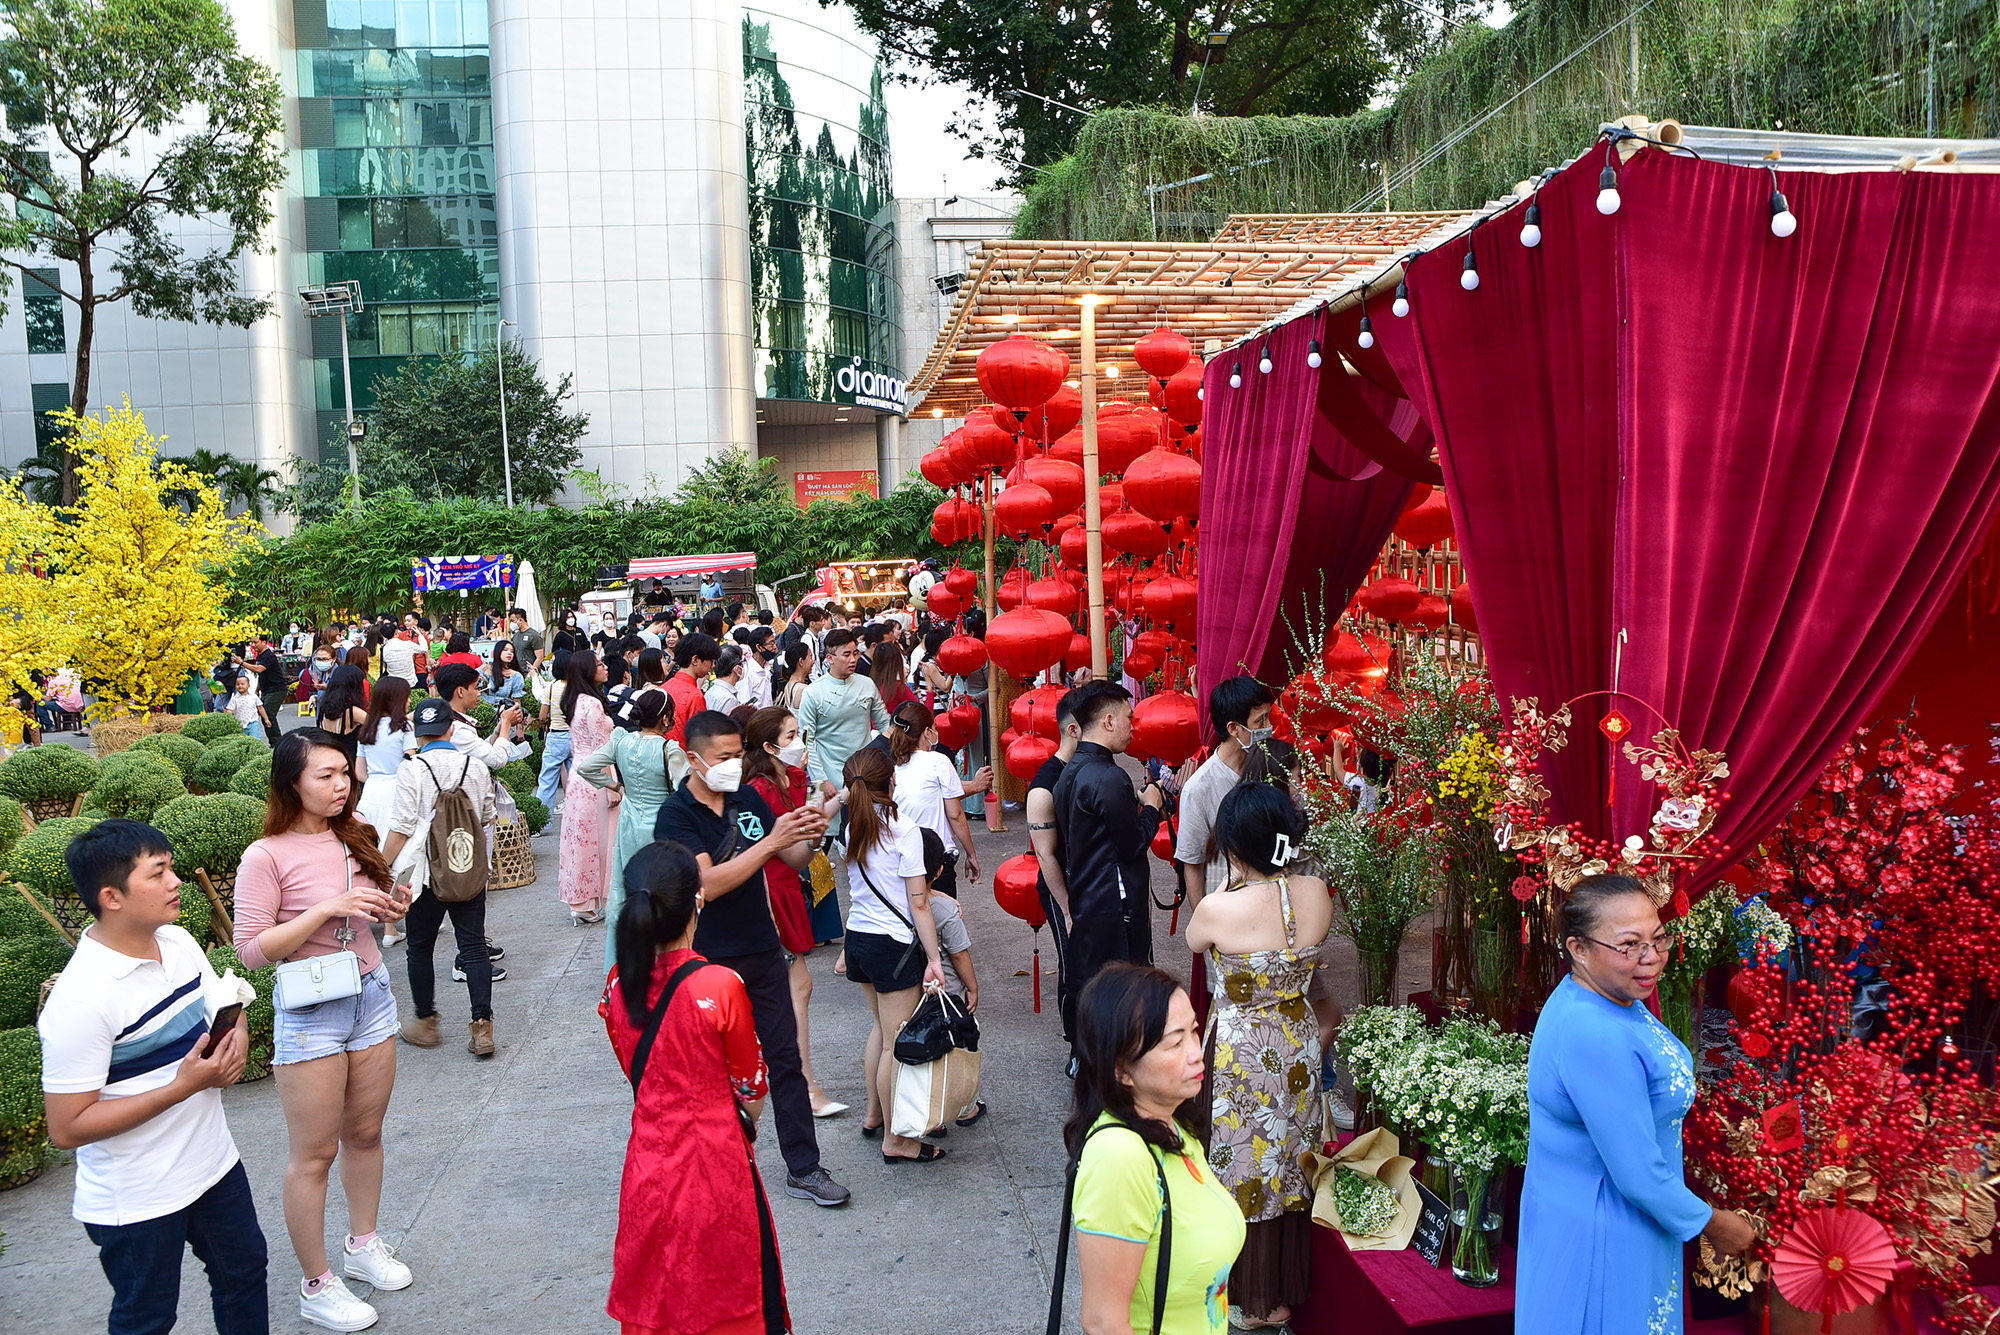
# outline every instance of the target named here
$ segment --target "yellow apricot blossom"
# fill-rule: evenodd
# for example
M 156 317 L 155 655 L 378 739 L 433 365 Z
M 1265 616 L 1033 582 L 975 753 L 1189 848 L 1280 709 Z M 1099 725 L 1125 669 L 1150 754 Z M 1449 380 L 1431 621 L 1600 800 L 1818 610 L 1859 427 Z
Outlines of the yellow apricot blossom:
M 14 703 L 21 692 L 38 701 L 42 693 L 32 673 L 53 674 L 69 660 L 70 627 L 47 567 L 57 520 L 53 510 L 28 502 L 17 479 L 0 481 L 0 697 L 0 733 L 17 742 L 29 715 Z

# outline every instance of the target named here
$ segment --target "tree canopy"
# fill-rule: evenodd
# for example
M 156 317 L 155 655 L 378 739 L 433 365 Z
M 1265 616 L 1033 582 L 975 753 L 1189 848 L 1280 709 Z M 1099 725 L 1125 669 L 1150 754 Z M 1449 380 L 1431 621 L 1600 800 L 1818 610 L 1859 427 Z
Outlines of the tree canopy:
M 219 0 L 0 0 L 0 170 L 19 202 L 12 218 L 0 216 L 0 249 L 16 269 L 33 269 L 38 254 L 74 263 L 79 273 L 59 289 L 79 313 L 70 403 L 73 415 L 87 412 L 96 312 L 103 305 L 129 299 L 139 314 L 163 320 L 251 325 L 270 309 L 271 299 L 241 290 L 238 259 L 259 248 L 272 215 L 269 199 L 285 176 L 280 84 L 271 69 L 239 52 L 230 16 Z M 208 250 L 189 250 L 174 222 L 199 220 L 219 238 Z M 72 504 L 77 496 L 74 457 L 64 452 L 62 500 Z

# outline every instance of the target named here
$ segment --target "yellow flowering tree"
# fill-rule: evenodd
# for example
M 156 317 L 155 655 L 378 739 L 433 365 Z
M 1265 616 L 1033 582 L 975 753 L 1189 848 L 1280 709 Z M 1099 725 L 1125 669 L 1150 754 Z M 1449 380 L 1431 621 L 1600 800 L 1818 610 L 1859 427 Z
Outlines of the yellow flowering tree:
M 244 515 L 231 520 L 213 480 L 182 465 L 158 460 L 157 440 L 127 401 L 122 409 L 106 409 L 102 415 L 57 414 L 78 458 L 79 502 L 59 511 L 50 538 L 55 603 L 69 615 L 68 660 L 96 697 L 92 720 L 164 707 L 177 697 L 192 674 L 206 672 L 226 646 L 257 634 L 255 624 L 228 616 L 220 574 L 241 542 L 264 533 L 262 525 Z M 191 498 L 185 511 L 177 498 Z
M 15 742 L 29 717 L 14 704 L 17 693 L 26 692 L 33 700 L 41 697 L 32 673 L 52 674 L 69 660 L 70 628 L 47 568 L 56 525 L 55 512 L 27 500 L 17 479 L 0 481 L 0 697 L 0 734 Z

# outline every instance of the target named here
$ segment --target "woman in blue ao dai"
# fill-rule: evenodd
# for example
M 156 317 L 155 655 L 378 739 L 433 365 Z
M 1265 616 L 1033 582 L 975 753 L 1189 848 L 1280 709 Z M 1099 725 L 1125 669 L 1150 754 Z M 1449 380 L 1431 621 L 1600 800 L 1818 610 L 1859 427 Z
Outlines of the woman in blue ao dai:
M 1584 878 L 1570 889 L 1558 917 L 1558 932 L 1572 966 L 1536 1022 L 1529 1060 L 1530 1140 L 1522 1202 L 1515 1327 L 1517 1335 L 1678 1335 L 1683 1330 L 1682 1245 L 1702 1232 L 1719 1251 L 1738 1254 L 1755 1240 L 1749 1223 L 1736 1212 L 1713 1208 L 1688 1188 L 1684 1178 L 1681 1129 L 1695 1095 L 1693 1063 L 1686 1047 L 1643 1004 L 1657 986 L 1672 939 L 1647 892 L 1630 877 L 1600 875 Z

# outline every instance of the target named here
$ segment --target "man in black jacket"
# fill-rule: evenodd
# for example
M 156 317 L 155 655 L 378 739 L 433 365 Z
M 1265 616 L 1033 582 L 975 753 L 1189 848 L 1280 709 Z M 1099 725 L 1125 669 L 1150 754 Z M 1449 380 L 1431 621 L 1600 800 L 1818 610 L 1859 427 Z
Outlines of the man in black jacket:
M 1065 984 L 1072 996 L 1079 995 L 1098 970 L 1111 961 L 1152 962 L 1149 848 L 1162 818 L 1163 793 L 1157 784 L 1148 784 L 1143 794 L 1135 795 L 1131 780 L 1114 758 L 1128 748 L 1133 731 L 1130 693 L 1113 682 L 1093 682 L 1069 694 L 1081 740 L 1055 786 L 1054 801 L 1070 917 Z

